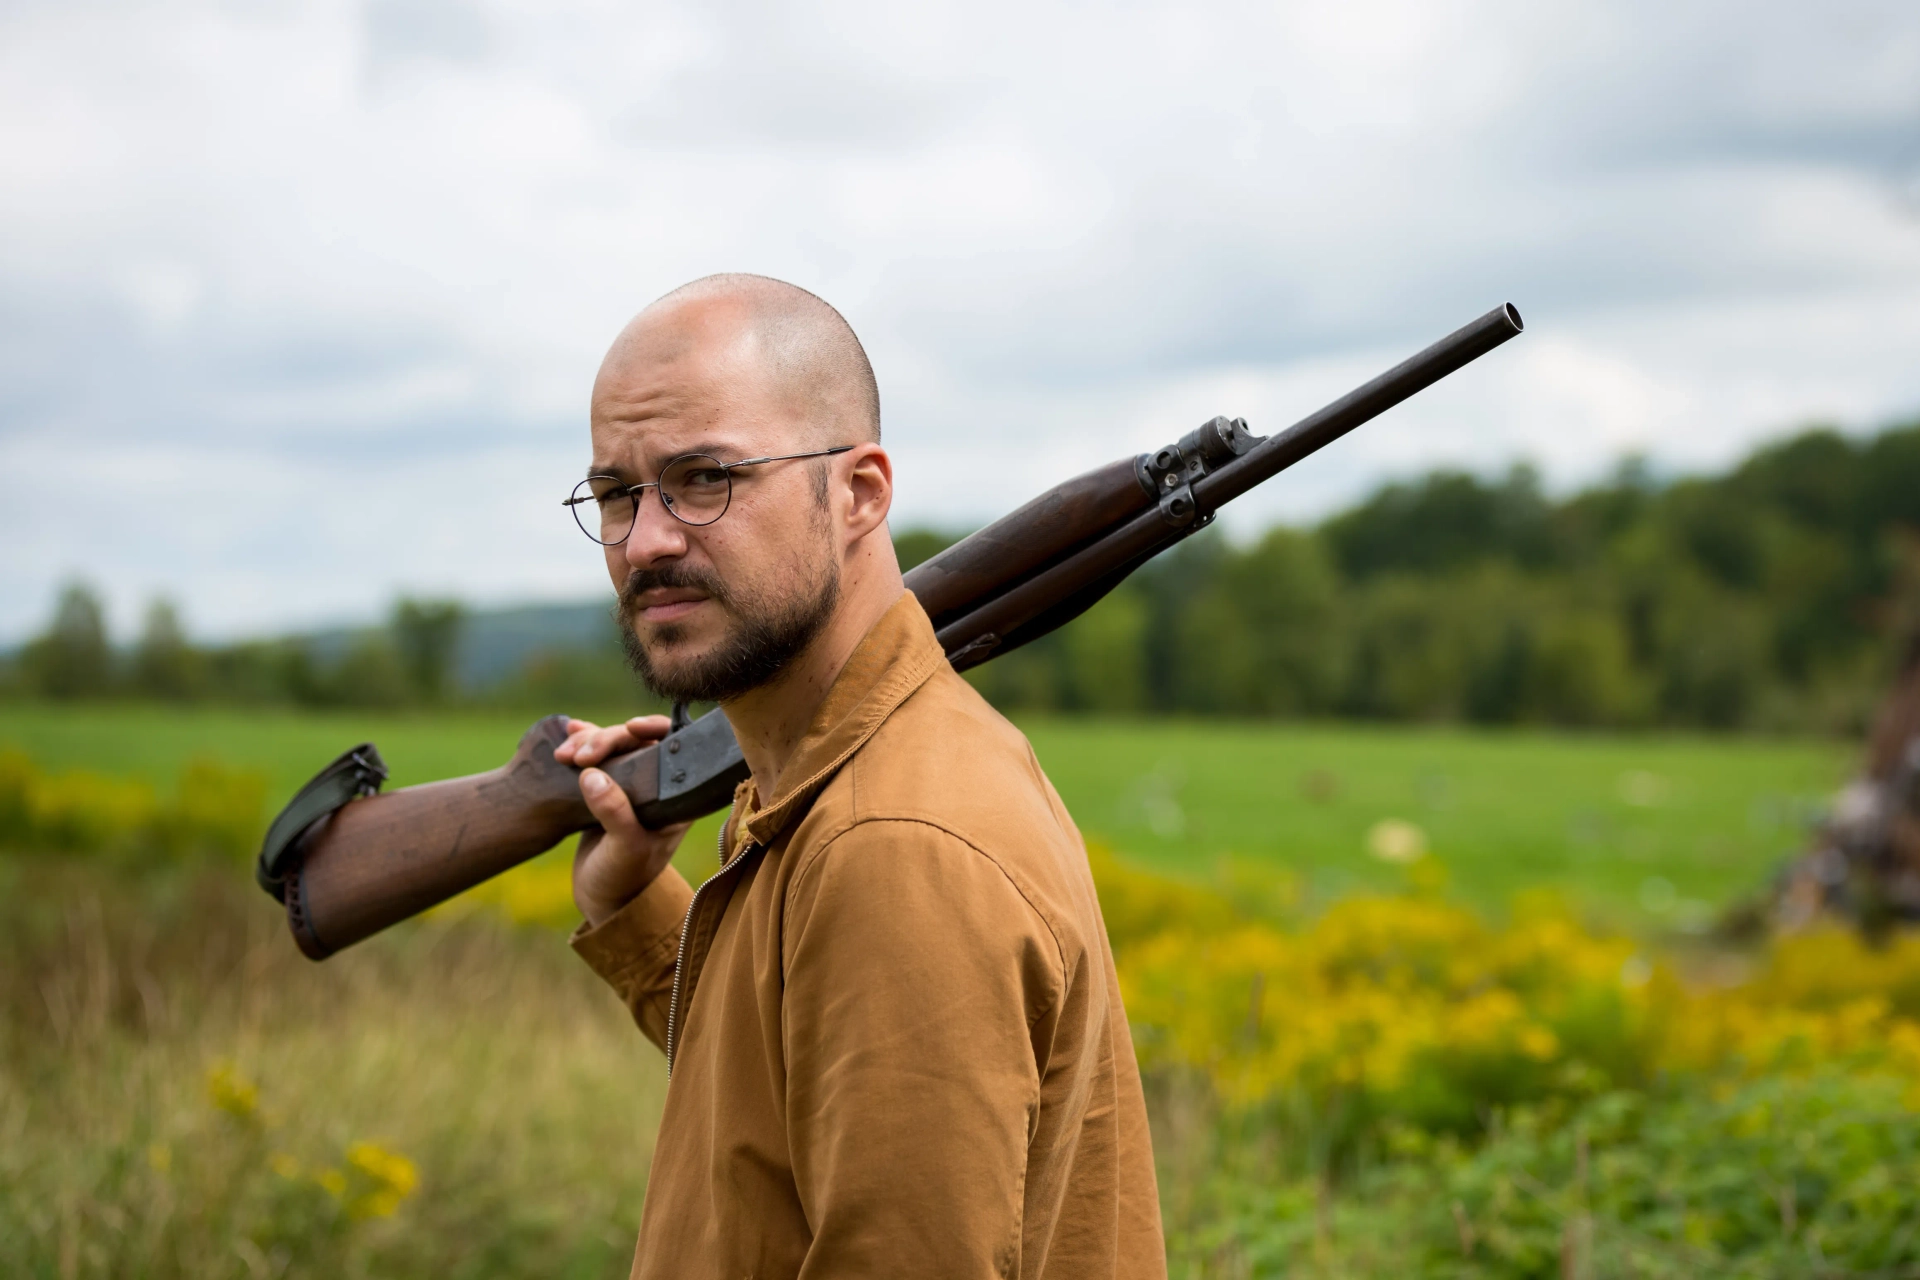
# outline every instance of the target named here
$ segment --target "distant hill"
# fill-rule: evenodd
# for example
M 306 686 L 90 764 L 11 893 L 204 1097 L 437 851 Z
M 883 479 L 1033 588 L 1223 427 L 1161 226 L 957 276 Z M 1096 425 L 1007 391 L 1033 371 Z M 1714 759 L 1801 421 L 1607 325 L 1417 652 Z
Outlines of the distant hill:
M 476 609 L 466 614 L 462 622 L 455 666 L 456 685 L 465 693 L 481 692 L 516 675 L 536 653 L 603 652 L 617 649 L 619 640 L 607 600 L 566 604 L 525 605 L 494 609 Z M 324 663 L 336 661 L 349 650 L 356 639 L 378 632 L 378 627 L 329 628 L 293 637 L 306 643 L 315 657 Z

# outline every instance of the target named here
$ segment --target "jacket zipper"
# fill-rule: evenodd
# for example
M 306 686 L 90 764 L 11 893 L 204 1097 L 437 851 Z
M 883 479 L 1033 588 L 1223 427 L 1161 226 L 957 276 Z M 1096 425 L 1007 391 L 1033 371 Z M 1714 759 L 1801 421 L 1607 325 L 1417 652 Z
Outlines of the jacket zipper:
M 671 990 L 665 1048 L 668 1078 L 671 1079 L 675 1059 L 677 1012 L 681 996 L 683 971 L 694 914 L 701 895 L 707 887 L 741 861 L 753 847 L 750 839 L 743 845 L 739 854 L 730 862 L 726 858 L 727 824 L 723 823 L 719 834 L 717 856 L 720 863 L 719 871 L 695 890 L 690 900 L 677 949 L 673 981 Z

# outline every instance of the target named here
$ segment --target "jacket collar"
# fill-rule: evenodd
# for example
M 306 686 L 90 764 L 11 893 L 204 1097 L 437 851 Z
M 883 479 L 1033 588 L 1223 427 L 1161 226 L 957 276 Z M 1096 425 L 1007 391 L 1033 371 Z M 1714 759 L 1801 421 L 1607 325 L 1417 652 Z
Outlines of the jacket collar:
M 911 591 L 906 591 L 869 630 L 836 677 L 782 775 L 780 789 L 763 808 L 737 807 L 755 798 L 747 782 L 736 797 L 737 810 L 746 814 L 746 831 L 756 844 L 768 846 L 793 822 L 802 816 L 821 788 L 878 729 L 893 711 L 945 665 L 946 658 L 926 614 Z

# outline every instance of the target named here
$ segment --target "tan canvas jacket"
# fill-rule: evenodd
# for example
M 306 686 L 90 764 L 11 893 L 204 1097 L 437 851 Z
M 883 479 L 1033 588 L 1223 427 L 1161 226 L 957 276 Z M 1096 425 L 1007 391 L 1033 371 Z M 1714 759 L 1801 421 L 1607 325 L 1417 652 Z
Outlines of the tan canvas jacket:
M 645 1034 L 668 1052 L 671 1072 L 632 1275 L 687 1280 L 757 1277 L 1164 1277 L 1164 1250 L 1141 1086 L 1083 842 L 1025 739 L 951 670 L 916 599 L 906 594 L 867 635 L 836 681 L 773 795 L 764 805 L 743 785 L 722 841 L 727 863 L 696 895 L 672 869 L 614 916 L 575 935 L 576 950 L 617 990 Z

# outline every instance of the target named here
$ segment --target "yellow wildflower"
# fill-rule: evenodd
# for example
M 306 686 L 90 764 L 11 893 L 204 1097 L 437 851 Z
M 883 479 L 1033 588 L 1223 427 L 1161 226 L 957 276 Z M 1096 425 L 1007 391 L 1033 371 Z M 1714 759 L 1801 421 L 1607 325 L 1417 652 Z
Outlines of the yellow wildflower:
M 356 1174 L 357 1192 L 348 1204 L 349 1215 L 357 1219 L 390 1217 L 418 1185 L 417 1168 L 407 1157 L 385 1149 L 374 1143 L 362 1141 L 351 1144 L 346 1153 L 347 1165 Z
M 259 1096 L 257 1087 L 238 1072 L 232 1063 L 221 1063 L 210 1069 L 207 1076 L 206 1089 L 210 1103 L 218 1109 L 242 1121 L 255 1122 L 259 1119 Z

